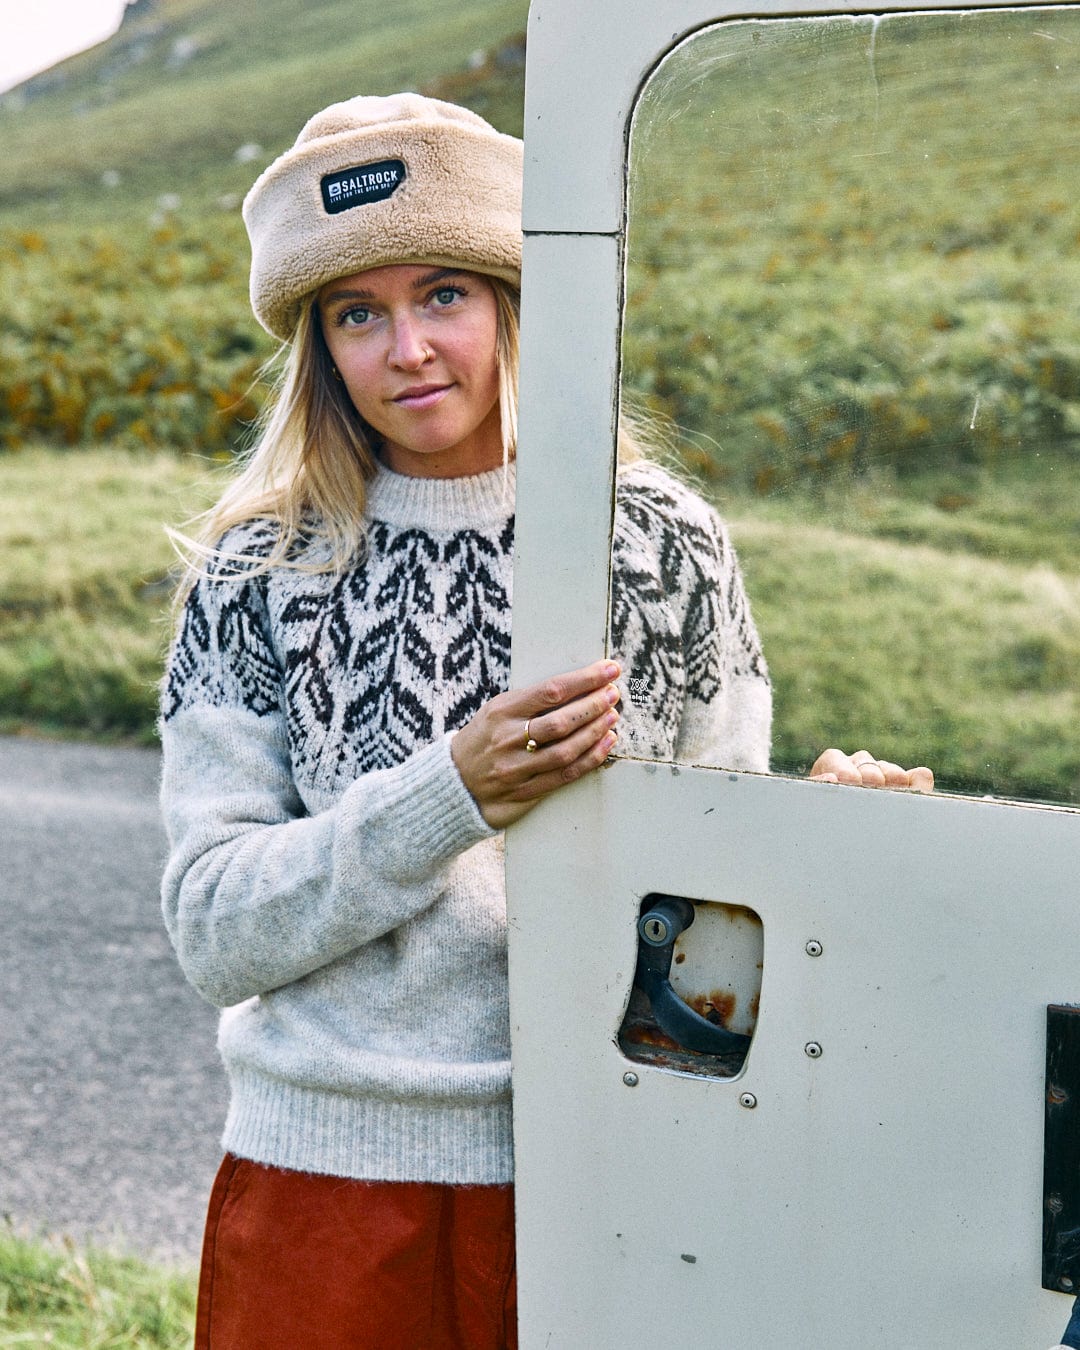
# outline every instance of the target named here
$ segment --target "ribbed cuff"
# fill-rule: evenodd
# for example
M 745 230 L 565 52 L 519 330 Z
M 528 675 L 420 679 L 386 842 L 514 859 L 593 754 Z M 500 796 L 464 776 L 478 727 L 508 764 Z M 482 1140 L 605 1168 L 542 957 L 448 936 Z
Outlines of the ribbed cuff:
M 449 734 L 415 754 L 397 768 L 387 771 L 381 783 L 375 784 L 376 775 L 363 775 L 341 798 L 342 846 L 346 851 L 340 862 L 349 867 L 348 851 L 356 850 L 358 874 L 370 873 L 372 866 L 397 888 L 427 880 L 463 851 L 497 833 L 484 819 L 459 774 L 450 752 Z M 372 810 L 372 791 L 379 792 L 378 805 Z M 355 810 L 355 829 L 349 830 L 349 816 Z

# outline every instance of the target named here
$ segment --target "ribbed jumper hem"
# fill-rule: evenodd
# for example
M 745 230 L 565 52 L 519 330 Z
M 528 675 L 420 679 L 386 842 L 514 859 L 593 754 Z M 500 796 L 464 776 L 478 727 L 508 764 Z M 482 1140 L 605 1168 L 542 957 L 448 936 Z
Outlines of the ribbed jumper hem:
M 226 1151 L 258 1163 L 299 1171 L 368 1180 L 441 1182 L 448 1184 L 506 1184 L 513 1179 L 510 1099 L 469 1105 L 395 1102 L 299 1087 L 233 1068 L 230 1073 L 232 1096 L 222 1142 Z

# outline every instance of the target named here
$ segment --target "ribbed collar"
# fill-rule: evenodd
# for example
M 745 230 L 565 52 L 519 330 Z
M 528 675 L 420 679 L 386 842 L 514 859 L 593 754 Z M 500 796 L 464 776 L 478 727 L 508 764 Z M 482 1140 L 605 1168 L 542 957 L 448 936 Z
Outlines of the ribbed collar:
M 366 518 L 399 527 L 419 528 L 439 533 L 467 527 L 481 527 L 500 524 L 513 514 L 516 479 L 516 466 L 512 461 L 505 469 L 501 467 L 476 475 L 448 479 L 404 476 L 381 466 L 368 487 Z

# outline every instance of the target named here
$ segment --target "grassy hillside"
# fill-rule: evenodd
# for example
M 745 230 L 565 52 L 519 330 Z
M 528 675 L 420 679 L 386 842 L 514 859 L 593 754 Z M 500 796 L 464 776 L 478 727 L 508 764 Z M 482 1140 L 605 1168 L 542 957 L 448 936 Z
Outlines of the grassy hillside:
M 248 246 L 237 207 L 264 164 L 292 142 L 307 116 L 336 98 L 413 88 L 468 104 L 509 132 L 521 133 L 525 0 L 472 0 L 450 7 L 433 0 L 405 0 L 391 8 L 351 0 L 327 0 L 298 7 L 289 0 L 143 0 L 113 39 L 37 78 L 0 103 L 0 410 L 0 445 L 113 443 L 227 454 L 241 439 L 263 396 L 252 380 L 274 347 L 250 314 L 247 299 Z
M 1080 568 L 1077 564 L 1080 512 L 1075 463 L 1052 454 L 1043 460 L 1044 480 L 1017 466 L 997 466 L 980 474 L 959 511 L 936 507 L 932 477 L 899 490 L 887 477 L 832 484 L 809 501 L 793 495 L 766 500 L 724 495 L 775 686 L 774 765 L 804 771 L 823 746 L 866 747 L 899 763 L 930 763 L 943 786 L 975 793 L 1080 802 L 1080 687 Z
M 527 0 L 399 0 L 391 7 L 368 0 L 227 0 L 142 0 L 111 40 L 58 66 L 0 100 L 0 217 L 39 227 L 43 221 L 89 223 L 143 218 L 158 195 L 180 196 L 185 212 L 212 207 L 223 195 L 245 191 L 261 167 L 289 144 L 307 117 L 327 103 L 359 93 L 389 93 L 406 87 L 437 93 L 444 79 L 455 83 L 457 96 L 509 131 L 521 134 L 521 68 L 505 61 L 525 27 Z
M 1048 441 L 1080 448 L 1080 208 L 1070 168 L 1080 127 L 1080 14 L 1060 11 L 1011 14 L 729 26 L 672 57 L 643 104 L 635 126 L 630 218 L 627 381 L 682 425 L 722 441 L 722 450 L 699 464 L 722 481 L 766 491 L 887 463 L 901 471 L 944 463 L 984 464 Z

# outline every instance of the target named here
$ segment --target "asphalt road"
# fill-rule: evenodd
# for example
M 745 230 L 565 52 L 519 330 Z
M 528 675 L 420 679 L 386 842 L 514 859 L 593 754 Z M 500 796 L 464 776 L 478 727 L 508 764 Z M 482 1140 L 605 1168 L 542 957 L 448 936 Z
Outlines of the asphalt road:
M 189 1260 L 197 1255 L 207 1197 L 216 1167 L 227 1093 L 215 1050 L 216 1013 L 182 980 L 159 914 L 158 887 L 165 845 L 156 803 L 159 758 L 155 752 L 0 738 L 0 1214 L 10 1215 L 18 1230 L 86 1237 L 155 1257 Z

